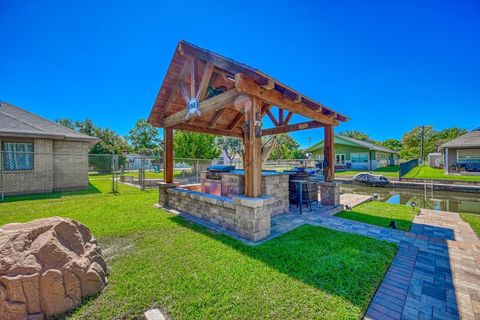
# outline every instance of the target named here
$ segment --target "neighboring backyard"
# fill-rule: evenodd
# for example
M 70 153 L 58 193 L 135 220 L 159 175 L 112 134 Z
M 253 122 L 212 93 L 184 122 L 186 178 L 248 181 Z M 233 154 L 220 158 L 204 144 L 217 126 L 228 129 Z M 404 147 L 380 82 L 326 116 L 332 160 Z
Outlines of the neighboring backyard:
M 426 166 L 418 166 L 414 168 L 404 176 L 402 178 L 428 179 L 450 180 L 467 181 L 480 181 L 480 176 L 469 176 L 451 175 L 447 175 L 444 173 L 444 169 L 438 168 L 434 168 Z
M 398 178 L 399 176 L 399 166 L 389 166 L 380 168 L 374 170 L 374 174 L 383 175 L 388 178 Z M 368 172 L 368 170 L 349 170 L 345 171 L 337 171 L 335 172 L 335 176 L 344 177 L 352 177 L 357 174 L 361 172 Z
M 389 228 L 389 223 L 393 220 L 397 221 L 397 226 L 399 230 L 409 231 L 413 220 L 419 209 L 413 210 L 411 206 L 391 204 L 377 201 L 369 201 L 353 208 L 351 211 L 343 211 L 337 214 L 337 216 L 348 219 Z
M 25 200 L 0 204 L 0 225 L 13 222 L 23 222 L 43 217 L 56 216 L 68 217 L 86 224 L 99 241 L 110 268 L 109 283 L 106 290 L 96 298 L 92 298 L 66 317 L 74 319 L 110 319 L 139 318 L 145 310 L 154 307 L 162 309 L 174 319 L 222 318 L 237 319 L 267 318 L 272 319 L 314 319 L 356 319 L 361 318 L 392 260 L 397 248 L 393 244 L 355 235 L 312 226 L 303 226 L 259 246 L 251 247 L 229 237 L 215 233 L 153 207 L 158 195 L 157 190 L 143 191 L 121 185 L 119 194 L 110 194 L 111 180 L 91 180 L 91 188 L 95 192 L 72 196 L 57 194 L 47 199 Z

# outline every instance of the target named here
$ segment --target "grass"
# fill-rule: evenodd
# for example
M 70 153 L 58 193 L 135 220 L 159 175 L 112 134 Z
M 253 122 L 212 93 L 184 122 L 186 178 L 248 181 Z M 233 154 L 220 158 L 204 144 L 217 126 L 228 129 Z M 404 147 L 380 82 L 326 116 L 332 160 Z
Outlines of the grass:
M 444 169 L 438 168 L 433 168 L 426 166 L 418 166 L 414 168 L 404 176 L 402 178 L 428 179 L 436 180 L 447 180 L 470 181 L 480 181 L 480 176 L 469 176 L 447 175 L 444 173 Z
M 392 260 L 397 248 L 393 244 L 355 235 L 312 226 L 303 226 L 259 246 L 251 247 L 221 234 L 217 234 L 153 207 L 157 197 L 157 190 L 146 191 L 123 189 L 116 195 L 108 193 L 109 187 L 101 180 L 95 180 L 91 183 L 100 192 L 81 196 L 64 195 L 54 199 L 27 200 L 0 204 L 0 224 L 29 221 L 40 217 L 59 216 L 72 218 L 86 224 L 97 238 L 107 259 L 110 270 L 108 288 L 96 298 L 89 299 L 81 307 L 60 318 L 75 319 L 137 319 L 149 308 L 157 307 L 169 314 L 173 319 L 248 319 L 257 318 L 276 319 L 291 318 L 356 319 L 361 318 Z
M 353 208 L 352 211 L 343 211 L 337 214 L 337 216 L 348 219 L 388 228 L 391 221 L 396 220 L 398 229 L 406 231 L 410 230 L 412 222 L 417 211 L 413 211 L 411 207 L 404 205 L 389 204 L 387 203 L 376 201 L 369 201 Z
M 163 179 L 164 177 L 164 172 L 160 172 L 148 171 L 146 169 L 145 174 L 145 178 L 150 179 Z M 112 177 L 112 173 L 105 174 L 101 174 L 93 173 L 88 175 L 90 180 L 99 179 L 107 179 Z M 138 178 L 138 171 L 128 171 L 123 174 L 126 176 L 133 176 L 134 178 Z M 176 177 L 181 176 L 183 171 L 181 170 L 174 170 L 174 176 Z
M 399 176 L 399 166 L 388 166 L 386 167 L 379 168 L 375 170 L 374 169 L 374 174 L 379 174 L 383 175 L 388 178 L 398 178 Z M 344 177 L 352 177 L 357 174 L 361 172 L 365 172 L 369 170 L 348 170 L 346 171 L 339 171 L 335 172 L 335 176 Z
M 480 237 L 480 216 L 479 214 L 461 213 L 460 212 L 461 217 L 465 222 L 469 223 L 473 230 L 474 230 L 478 237 Z

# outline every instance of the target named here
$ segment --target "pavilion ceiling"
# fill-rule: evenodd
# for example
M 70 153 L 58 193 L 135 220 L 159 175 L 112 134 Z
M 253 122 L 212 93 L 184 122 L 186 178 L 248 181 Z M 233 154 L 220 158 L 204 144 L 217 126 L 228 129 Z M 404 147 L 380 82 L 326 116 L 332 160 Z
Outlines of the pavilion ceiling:
M 156 127 L 166 127 L 183 130 L 241 137 L 243 133 L 244 111 L 240 106 L 239 100 L 246 96 L 257 97 L 261 103 L 262 117 L 268 116 L 276 127 L 262 130 L 263 135 L 320 127 L 324 125 L 336 125 L 340 122 L 348 121 L 347 117 L 305 96 L 257 70 L 207 50 L 195 46 L 184 41 L 180 41 L 176 49 L 160 89 L 149 117 L 149 122 Z M 193 97 L 197 98 L 200 102 L 201 115 L 186 121 L 185 116 L 187 112 L 187 101 Z M 290 123 L 293 114 L 298 114 L 313 120 L 295 125 Z M 278 107 L 278 113 L 273 114 L 273 105 Z

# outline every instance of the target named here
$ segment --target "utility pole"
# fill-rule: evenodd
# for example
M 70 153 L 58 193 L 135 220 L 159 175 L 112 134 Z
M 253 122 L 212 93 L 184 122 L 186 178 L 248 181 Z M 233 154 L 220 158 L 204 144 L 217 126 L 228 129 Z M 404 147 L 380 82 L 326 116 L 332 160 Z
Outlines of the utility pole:
M 311 141 L 312 137 L 308 137 L 308 145 L 309 149 L 311 145 Z
M 425 130 L 425 126 L 422 125 L 421 136 L 421 156 L 420 163 L 423 164 L 424 158 L 424 142 Z

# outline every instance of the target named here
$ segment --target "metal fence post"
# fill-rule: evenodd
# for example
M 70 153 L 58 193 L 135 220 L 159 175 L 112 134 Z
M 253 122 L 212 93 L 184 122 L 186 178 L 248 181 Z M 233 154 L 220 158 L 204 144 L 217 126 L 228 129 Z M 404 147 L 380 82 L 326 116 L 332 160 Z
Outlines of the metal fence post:
M 115 162 L 114 154 L 112 154 L 111 159 L 111 165 L 112 181 L 112 193 L 115 193 L 115 169 L 114 165 L 115 167 L 114 160 Z

